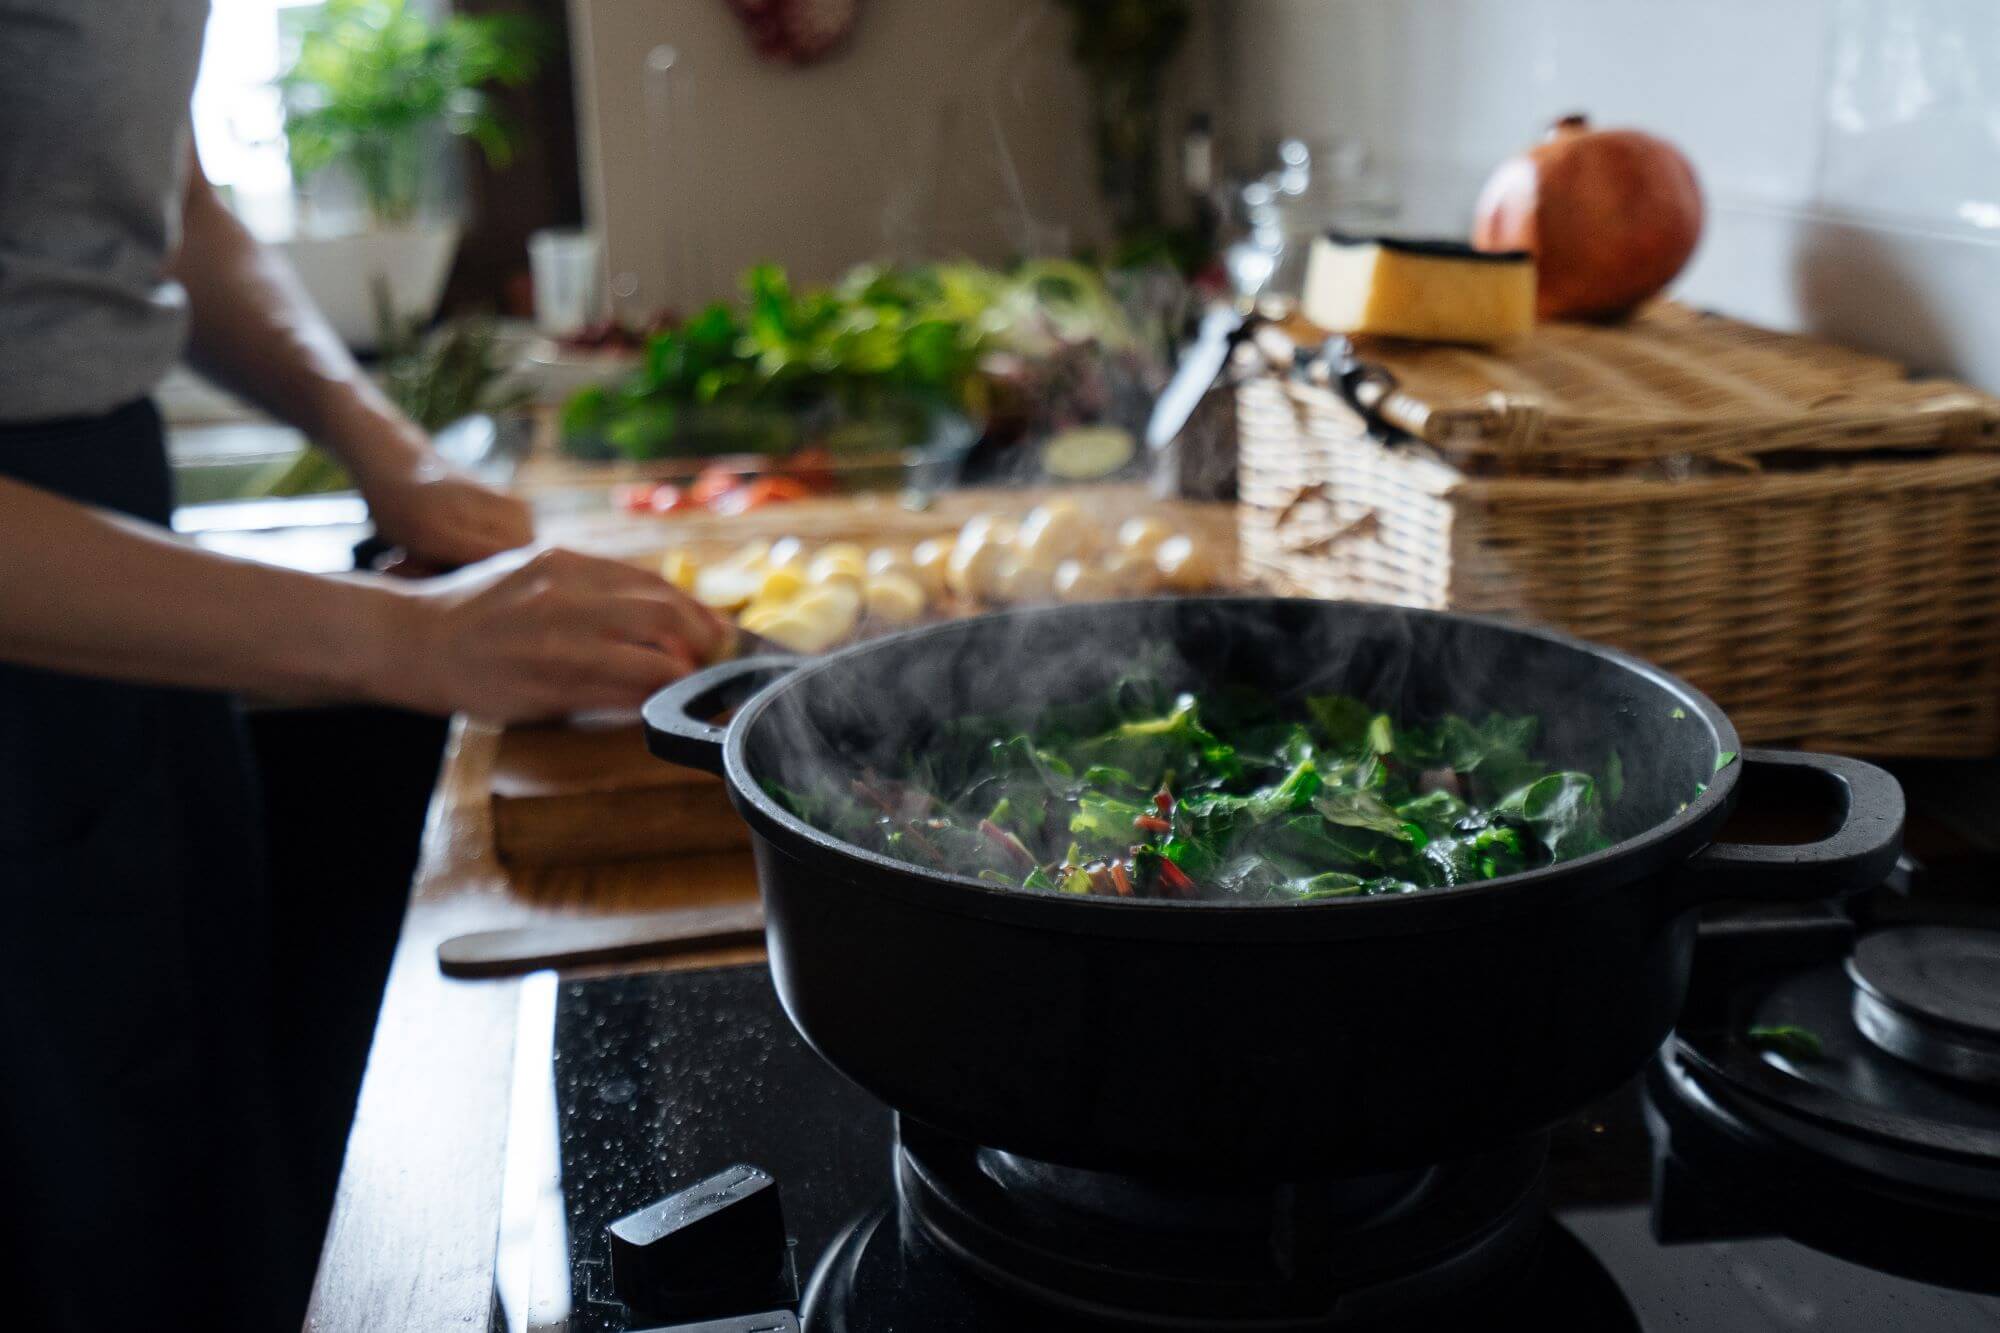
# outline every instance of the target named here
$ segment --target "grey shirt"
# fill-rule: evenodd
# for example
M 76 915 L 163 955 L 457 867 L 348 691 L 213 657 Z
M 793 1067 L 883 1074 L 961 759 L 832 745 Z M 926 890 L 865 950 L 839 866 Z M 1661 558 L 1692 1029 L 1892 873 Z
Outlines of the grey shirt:
M 0 423 L 99 414 L 150 392 L 180 355 L 186 331 L 186 295 L 164 272 L 178 242 L 191 95 L 199 59 L 209 0 L 0 0 Z

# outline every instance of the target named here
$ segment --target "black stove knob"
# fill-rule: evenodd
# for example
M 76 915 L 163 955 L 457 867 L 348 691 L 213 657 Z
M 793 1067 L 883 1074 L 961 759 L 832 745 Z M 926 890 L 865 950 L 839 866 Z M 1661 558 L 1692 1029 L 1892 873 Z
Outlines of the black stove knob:
M 620 1298 L 635 1310 L 651 1312 L 685 1309 L 739 1292 L 747 1299 L 767 1293 L 788 1270 L 789 1252 L 777 1181 L 757 1167 L 737 1164 L 608 1225 L 612 1283 Z

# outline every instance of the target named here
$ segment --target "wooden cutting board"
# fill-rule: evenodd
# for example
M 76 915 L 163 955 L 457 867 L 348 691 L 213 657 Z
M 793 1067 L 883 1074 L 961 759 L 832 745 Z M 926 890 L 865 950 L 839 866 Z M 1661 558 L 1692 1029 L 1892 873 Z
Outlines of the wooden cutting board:
M 511 866 L 611 861 L 734 850 L 748 845 L 748 830 L 730 807 L 720 778 L 661 762 L 647 751 L 637 717 L 628 720 L 508 728 L 500 738 L 491 784 L 494 841 L 500 859 Z

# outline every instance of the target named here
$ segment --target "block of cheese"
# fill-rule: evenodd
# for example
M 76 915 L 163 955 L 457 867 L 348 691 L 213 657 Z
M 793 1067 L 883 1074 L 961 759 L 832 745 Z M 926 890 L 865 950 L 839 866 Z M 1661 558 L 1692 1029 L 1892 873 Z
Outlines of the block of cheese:
M 1309 257 L 1301 307 L 1307 320 L 1336 333 L 1380 335 L 1441 342 L 1490 344 L 1527 334 L 1533 329 L 1536 287 L 1533 259 L 1527 252 L 1481 252 L 1456 242 L 1352 237 L 1331 233 L 1316 238 Z

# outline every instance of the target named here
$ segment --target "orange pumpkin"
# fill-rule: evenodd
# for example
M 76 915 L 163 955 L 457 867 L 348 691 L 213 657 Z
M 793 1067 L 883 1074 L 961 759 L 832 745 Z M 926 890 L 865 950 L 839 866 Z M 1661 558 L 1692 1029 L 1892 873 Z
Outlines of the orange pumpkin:
M 1594 130 L 1580 114 L 1559 120 L 1543 142 L 1504 163 L 1488 178 L 1477 203 L 1473 245 L 1487 251 L 1528 250 L 1537 260 L 1537 317 L 1615 319 L 1662 290 L 1682 269 L 1696 247 L 1704 216 L 1700 187 L 1690 162 L 1668 142 L 1636 130 Z

